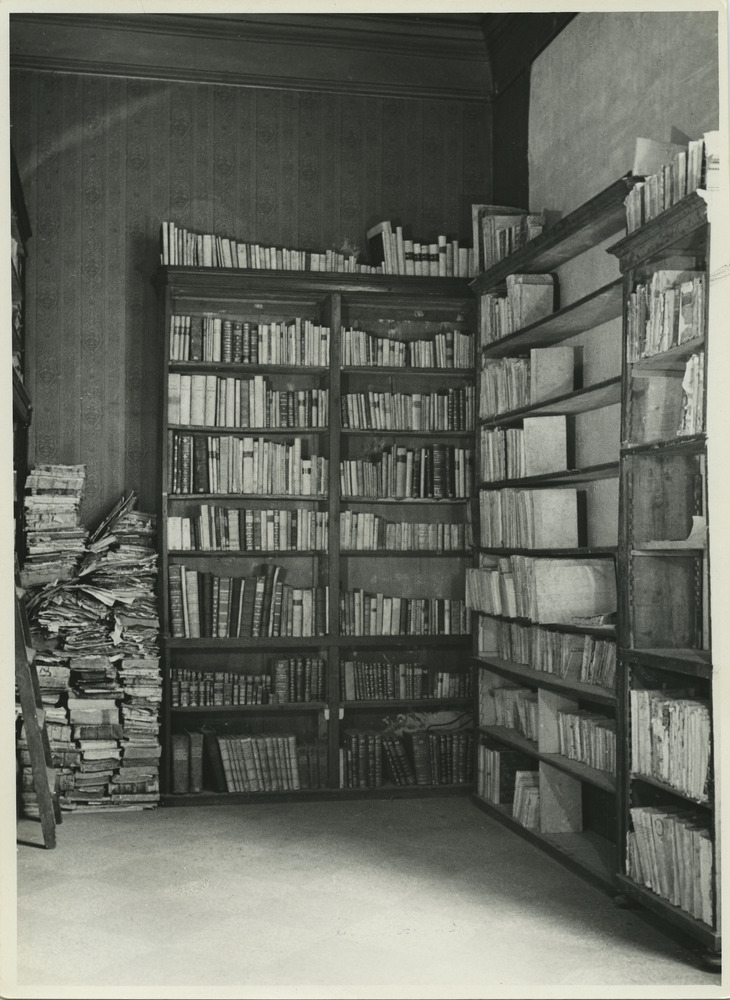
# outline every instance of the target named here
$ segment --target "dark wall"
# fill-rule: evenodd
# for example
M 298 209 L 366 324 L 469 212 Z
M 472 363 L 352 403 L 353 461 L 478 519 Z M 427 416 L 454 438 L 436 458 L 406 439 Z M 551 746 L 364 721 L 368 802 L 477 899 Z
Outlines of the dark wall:
M 31 448 L 32 461 L 88 464 L 84 522 L 92 525 L 125 488 L 139 491 L 142 509 L 154 510 L 158 486 L 157 421 L 160 372 L 156 302 L 150 281 L 159 261 L 159 224 L 166 218 L 193 229 L 232 235 L 244 240 L 316 249 L 340 246 L 345 238 L 364 247 L 367 226 L 387 216 L 410 224 L 417 239 L 444 232 L 471 241 L 470 205 L 491 199 L 490 107 L 487 101 L 308 92 L 15 69 L 11 74 L 11 136 L 20 169 L 33 230 L 28 271 L 28 389 L 35 404 Z

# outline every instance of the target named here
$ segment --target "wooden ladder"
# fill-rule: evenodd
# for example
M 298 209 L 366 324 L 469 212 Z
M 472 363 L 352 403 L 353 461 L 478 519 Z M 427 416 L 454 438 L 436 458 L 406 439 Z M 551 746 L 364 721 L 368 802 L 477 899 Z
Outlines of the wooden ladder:
M 49 740 L 45 722 L 45 716 L 35 664 L 35 651 L 32 646 L 28 618 L 20 586 L 16 560 L 15 613 L 15 675 L 33 776 L 33 785 L 37 798 L 45 848 L 50 849 L 56 847 L 56 824 L 61 822 L 62 818 L 57 788 L 56 773 L 53 767 Z

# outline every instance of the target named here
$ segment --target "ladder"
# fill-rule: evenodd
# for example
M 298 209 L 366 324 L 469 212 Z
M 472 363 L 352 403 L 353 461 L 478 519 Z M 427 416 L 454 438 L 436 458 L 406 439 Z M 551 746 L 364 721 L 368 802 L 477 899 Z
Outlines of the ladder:
M 16 558 L 15 615 L 15 675 L 31 764 L 34 790 L 36 794 L 45 848 L 51 849 L 56 847 L 56 824 L 62 820 L 56 780 L 56 773 L 53 767 L 49 740 L 45 723 L 45 717 L 35 663 L 35 651 L 32 647 L 29 624 L 22 591 L 19 584 L 19 576 Z

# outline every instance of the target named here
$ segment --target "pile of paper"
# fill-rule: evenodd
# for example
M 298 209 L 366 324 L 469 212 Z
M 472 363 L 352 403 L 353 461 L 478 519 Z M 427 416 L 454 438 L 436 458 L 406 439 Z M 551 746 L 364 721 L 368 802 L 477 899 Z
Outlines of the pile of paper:
M 79 510 L 85 483 L 85 465 L 41 465 L 31 470 L 26 481 L 27 494 L 24 499 L 24 509 L 27 553 L 21 575 L 21 582 L 24 587 L 33 587 L 71 578 L 85 549 L 86 532 L 81 528 Z

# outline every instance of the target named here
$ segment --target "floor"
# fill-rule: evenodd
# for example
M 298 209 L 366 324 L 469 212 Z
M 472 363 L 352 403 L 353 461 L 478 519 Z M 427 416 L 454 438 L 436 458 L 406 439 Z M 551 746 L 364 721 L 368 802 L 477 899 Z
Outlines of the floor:
M 0 995 L 38 997 L 405 997 L 610 996 L 613 987 L 632 987 L 624 996 L 722 996 L 719 977 L 700 968 L 693 953 L 656 926 L 639 910 L 620 910 L 609 898 L 476 809 L 466 797 L 414 800 L 377 800 L 163 809 L 146 812 L 64 816 L 55 851 L 42 850 L 39 824 L 23 819 L 18 832 L 17 986 L 7 972 Z

